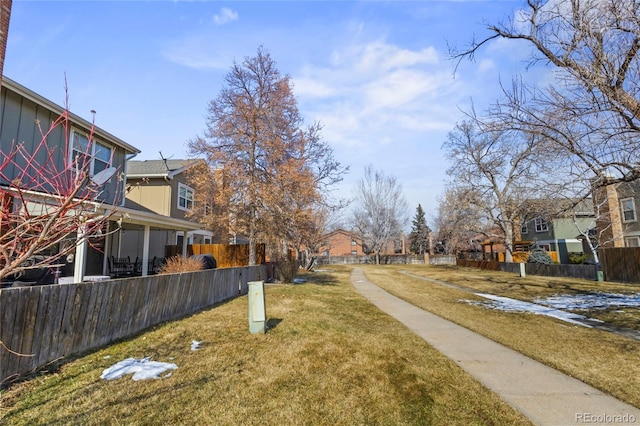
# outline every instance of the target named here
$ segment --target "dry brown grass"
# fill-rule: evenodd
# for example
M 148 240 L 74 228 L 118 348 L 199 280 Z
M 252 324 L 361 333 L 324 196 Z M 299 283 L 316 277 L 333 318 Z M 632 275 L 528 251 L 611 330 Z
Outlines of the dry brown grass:
M 200 259 L 188 257 L 178 256 L 174 256 L 167 259 L 165 264 L 161 268 L 159 273 L 164 274 L 168 274 L 186 272 L 191 272 L 203 270 L 204 265 Z
M 349 269 L 343 268 L 336 272 L 307 274 L 308 283 L 300 285 L 275 285 L 266 287 L 266 305 L 270 328 L 265 335 L 252 335 L 248 332 L 247 299 L 242 297 L 182 320 L 162 325 L 136 338 L 116 344 L 66 364 L 58 371 L 15 386 L 0 395 L 0 424 L 137 424 L 296 425 L 300 424 L 329 425 L 375 424 L 382 425 L 521 425 L 530 423 L 505 403 L 399 323 L 378 310 L 355 291 L 349 281 Z M 168 379 L 134 382 L 128 377 L 106 382 L 99 378 L 104 369 L 127 357 L 141 358 L 150 355 L 153 360 L 177 363 L 178 368 Z M 190 351 L 191 340 L 203 341 L 201 350 Z
M 488 309 L 462 302 L 464 300 L 482 300 L 471 293 L 420 279 L 416 275 L 443 281 L 483 292 L 529 301 L 537 297 L 594 291 L 630 293 L 640 291 L 638 286 L 582 280 L 528 276 L 524 278 L 512 274 L 454 267 L 432 267 L 420 265 L 401 265 L 403 266 L 365 267 L 367 278 L 392 293 L 426 310 L 455 322 L 585 382 L 635 406 L 640 408 L 640 342 L 632 339 L 606 332 L 574 325 L 544 316 L 527 313 L 509 313 Z M 627 318 L 638 318 L 638 309 L 625 309 Z M 599 316 L 594 312 L 580 312 L 592 317 Z M 633 325 L 631 319 L 627 325 Z

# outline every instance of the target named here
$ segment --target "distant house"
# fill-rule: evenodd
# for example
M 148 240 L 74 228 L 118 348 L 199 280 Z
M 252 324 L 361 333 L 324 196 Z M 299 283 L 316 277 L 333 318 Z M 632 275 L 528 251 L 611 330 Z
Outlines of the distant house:
M 323 236 L 321 244 L 317 254 L 323 256 L 359 256 L 369 254 L 369 251 L 357 234 L 343 229 L 338 229 Z M 409 245 L 403 234 L 402 239 L 390 241 L 380 255 L 388 255 L 404 253 L 404 249 Z
M 629 182 L 621 182 L 594 190 L 595 205 L 599 208 L 596 227 L 597 231 L 601 235 L 600 240 L 602 247 L 640 247 L 640 223 L 637 218 L 640 210 L 640 181 L 636 180 Z
M 202 160 L 193 159 L 189 160 L 178 160 L 168 159 L 161 160 L 129 161 L 127 167 L 127 190 L 125 202 L 126 207 L 137 210 L 150 212 L 175 219 L 190 221 L 186 214 L 196 208 L 201 208 L 195 204 L 195 191 L 187 182 L 185 172 Z M 160 257 L 164 256 L 164 245 L 183 245 L 185 236 L 183 232 L 164 229 L 154 229 L 151 234 L 151 250 L 150 255 Z M 125 229 L 123 237 L 123 246 L 122 255 L 131 256 L 137 252 L 143 237 L 139 231 Z M 193 222 L 194 229 L 186 234 L 186 244 L 210 244 L 212 240 L 212 233 L 201 229 L 199 224 Z
M 592 199 L 587 199 L 572 205 L 572 201 L 562 200 L 537 200 L 531 203 L 531 207 L 521 221 L 520 232 L 520 242 L 516 242 L 523 247 L 535 241 L 548 252 L 556 252 L 559 262 L 564 264 L 569 263 L 569 253 L 584 253 L 582 241 L 580 237 L 581 232 L 587 232 L 596 225 Z M 548 210 L 543 207 L 545 203 L 552 203 L 555 209 L 560 204 L 568 204 L 564 212 L 550 215 L 543 213 Z
M 363 250 L 362 241 L 353 233 L 342 229 L 338 229 L 323 236 L 321 245 L 317 253 L 323 256 L 337 256 L 360 255 L 365 254 Z

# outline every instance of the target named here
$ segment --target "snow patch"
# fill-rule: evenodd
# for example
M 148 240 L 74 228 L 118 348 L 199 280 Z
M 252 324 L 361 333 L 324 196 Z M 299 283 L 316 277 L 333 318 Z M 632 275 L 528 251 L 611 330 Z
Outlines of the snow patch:
M 168 370 L 175 370 L 178 368 L 176 364 L 155 361 L 151 361 L 149 356 L 141 359 L 129 358 L 119 362 L 103 371 L 100 379 L 111 380 L 117 379 L 129 374 L 133 374 L 132 379 L 135 381 L 151 379 L 159 379 L 161 374 Z M 161 377 L 165 378 L 172 376 L 170 372 Z
M 196 351 L 196 350 L 200 349 L 201 343 L 203 342 L 199 341 L 193 340 L 191 344 L 191 349 L 192 351 Z
M 620 308 L 626 307 L 629 308 L 640 308 L 640 293 L 626 295 L 613 293 L 589 293 L 587 294 L 563 295 L 556 295 L 549 297 L 536 299 L 534 302 L 561 309 L 572 310 L 586 310 L 591 309 L 602 310 L 613 307 Z
M 463 300 L 467 303 L 508 312 L 527 312 L 540 315 L 544 315 L 586 327 L 590 327 L 584 320 L 592 322 L 603 322 L 598 320 L 566 311 L 575 310 L 606 309 L 612 307 L 623 307 L 640 308 L 640 293 L 628 295 L 609 293 L 596 293 L 569 295 L 556 295 L 545 298 L 536 298 L 533 303 L 483 293 L 473 293 L 491 301 L 489 302 L 481 302 L 469 300 Z
M 586 319 L 584 316 L 563 311 L 547 307 L 540 305 L 504 297 L 481 293 L 473 293 L 479 296 L 491 300 L 491 302 L 482 302 L 467 300 L 462 300 L 467 303 L 508 312 L 525 312 L 552 317 L 574 324 L 586 327 L 590 326 L 577 320 Z

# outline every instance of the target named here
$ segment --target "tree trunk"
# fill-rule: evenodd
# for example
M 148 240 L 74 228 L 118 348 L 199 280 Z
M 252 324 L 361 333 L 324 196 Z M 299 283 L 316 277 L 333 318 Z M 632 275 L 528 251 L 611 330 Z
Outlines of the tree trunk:
M 513 232 L 510 226 L 507 226 L 505 230 L 505 263 L 512 263 L 513 261 Z

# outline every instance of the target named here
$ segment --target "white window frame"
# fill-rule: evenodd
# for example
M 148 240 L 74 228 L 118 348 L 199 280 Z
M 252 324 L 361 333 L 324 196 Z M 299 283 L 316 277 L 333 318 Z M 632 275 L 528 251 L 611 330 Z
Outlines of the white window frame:
M 630 237 L 625 237 L 625 247 L 640 247 L 640 236 L 632 236 Z
M 548 225 L 546 221 L 542 218 L 536 218 L 534 222 L 535 224 L 535 229 L 536 233 L 548 232 Z
M 528 232 L 528 226 L 526 222 L 525 224 L 521 225 L 520 233 L 523 234 L 527 234 Z
M 622 199 L 620 201 L 620 206 L 622 218 L 623 223 L 637 222 L 637 218 L 634 197 Z M 633 217 L 628 219 L 625 213 L 631 212 Z M 625 210 L 625 204 L 628 203 L 630 208 Z
M 177 204 L 177 209 L 184 211 L 191 211 L 194 207 L 194 201 L 195 193 L 194 189 L 182 183 L 178 183 Z M 181 206 L 181 199 L 184 199 L 184 206 Z M 186 192 L 184 197 L 181 193 L 183 189 Z M 189 207 L 189 202 L 191 203 L 191 207 Z M 189 193 L 191 196 L 189 197 Z
M 111 166 L 113 159 L 113 148 L 94 137 L 90 139 L 88 134 L 85 132 L 76 128 L 72 128 L 70 138 L 70 163 L 74 161 L 76 154 L 86 156 L 84 155 L 90 156 L 89 171 L 90 176 L 93 176 Z M 79 146 L 80 150 L 76 148 L 76 142 L 79 137 L 83 137 L 82 146 Z M 84 145 L 91 143 L 90 148 Z M 98 163 L 98 167 L 96 167 L 96 163 Z
M 176 245 L 180 246 L 183 244 L 182 243 L 179 238 L 183 238 L 184 239 L 182 232 L 176 232 L 175 239 Z M 193 243 L 193 235 L 188 234 L 187 237 L 187 245 L 192 245 Z

